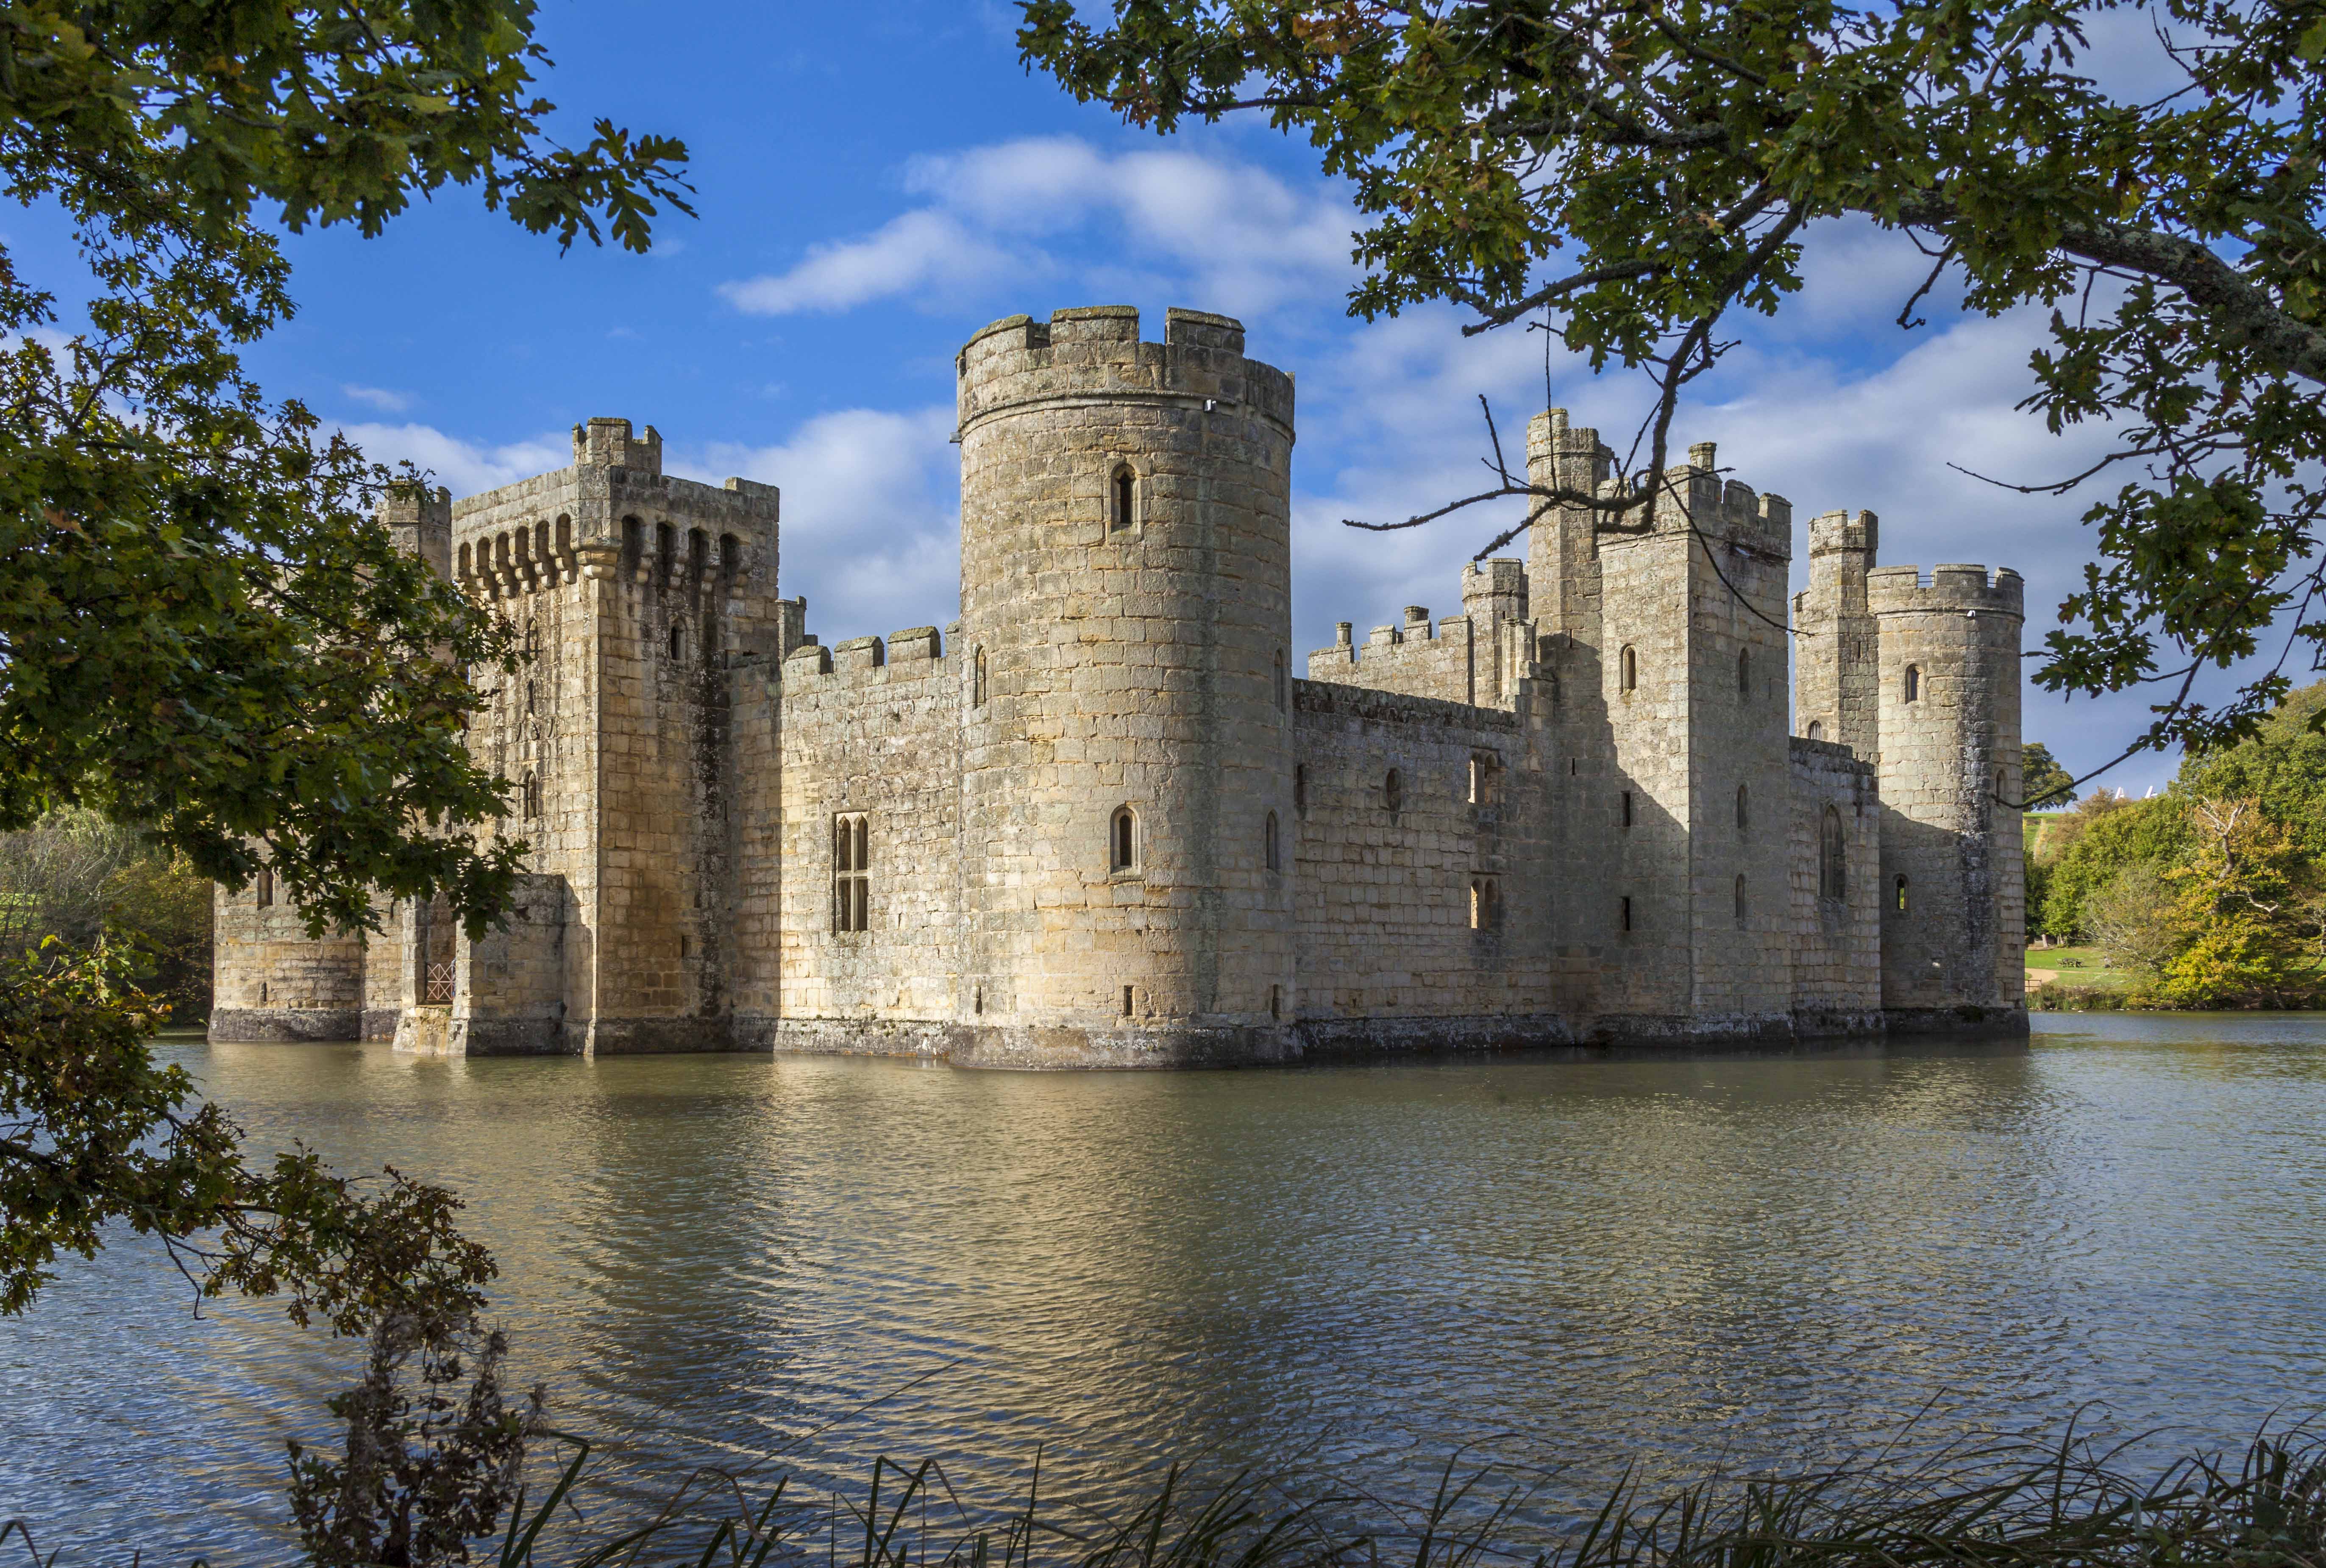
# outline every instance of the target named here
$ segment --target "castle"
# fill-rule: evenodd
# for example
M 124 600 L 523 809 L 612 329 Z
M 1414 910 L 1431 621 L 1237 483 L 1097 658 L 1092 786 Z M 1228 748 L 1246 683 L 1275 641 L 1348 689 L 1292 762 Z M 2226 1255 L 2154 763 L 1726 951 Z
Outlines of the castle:
M 1652 532 L 1607 533 L 1581 507 L 1538 519 L 1526 556 L 1467 567 L 1457 616 L 1426 610 L 1293 662 L 1289 598 L 1293 377 L 1247 357 L 1238 321 L 1174 309 L 1161 343 L 1142 342 L 1135 310 L 1105 306 L 993 322 L 957 357 L 962 485 L 961 619 L 824 645 L 778 588 L 778 492 L 740 478 L 716 487 L 663 474 L 659 435 L 607 418 L 575 429 L 572 466 L 455 503 L 442 491 L 393 495 L 385 507 L 400 541 L 510 617 L 531 662 L 493 687 L 472 745 L 511 784 L 530 866 L 505 927 L 470 942 L 440 905 L 386 908 L 384 934 L 311 940 L 265 878 L 218 902 L 215 1038 L 386 1038 L 424 1052 L 564 1053 L 780 1049 L 900 1053 L 1000 1066 L 1140 1066 L 1285 1061 L 1353 1053 L 1633 1041 L 1684 1044 L 1914 1030 L 2024 1030 L 2019 700 L 2022 582 L 2011 571 L 1877 565 L 1875 518 L 1832 512 L 1809 523 L 1809 587 L 1787 605 L 1790 504 L 1719 477 L 1709 444 L 1670 472 Z M 1596 433 L 1552 409 L 1531 422 L 1526 461 L 1536 482 L 1605 495 L 1621 482 Z

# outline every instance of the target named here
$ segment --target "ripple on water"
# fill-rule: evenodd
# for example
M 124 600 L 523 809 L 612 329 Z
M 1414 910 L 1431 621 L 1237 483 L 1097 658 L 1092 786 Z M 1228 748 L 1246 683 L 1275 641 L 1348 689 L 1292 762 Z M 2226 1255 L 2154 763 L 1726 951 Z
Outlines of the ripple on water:
M 814 1489 L 854 1480 L 875 1453 L 944 1456 L 953 1473 L 1006 1494 L 1040 1445 L 1050 1486 L 1091 1489 L 1170 1456 L 1331 1472 L 1380 1492 L 1425 1492 L 1448 1453 L 1568 1467 L 1549 1502 L 1579 1504 L 1636 1457 L 1664 1475 L 1703 1462 L 1816 1458 L 1891 1439 L 1937 1396 L 1911 1440 L 1932 1447 L 1966 1430 L 2042 1431 L 2095 1399 L 2112 1426 L 2234 1441 L 2274 1409 L 2326 1404 L 2326 1293 L 2312 1257 L 2326 1213 L 2326 1019 L 2044 1018 L 2033 1051 L 1589 1064 L 1507 1062 L 1158 1076 L 972 1074 L 894 1062 L 748 1058 L 418 1062 L 375 1046 L 180 1046 L 175 1053 L 267 1144 L 302 1137 L 346 1168 L 395 1164 L 461 1188 L 498 1256 L 520 1376 L 547 1381 L 562 1424 L 610 1439 L 618 1476 L 776 1456 Z M 278 1557 L 282 1440 L 330 1437 L 321 1400 L 347 1378 L 349 1353 L 239 1304 L 197 1321 L 152 1250 L 130 1245 L 67 1270 L 34 1315 L 0 1327 L 0 1512 L 30 1515 L 51 1541 Z

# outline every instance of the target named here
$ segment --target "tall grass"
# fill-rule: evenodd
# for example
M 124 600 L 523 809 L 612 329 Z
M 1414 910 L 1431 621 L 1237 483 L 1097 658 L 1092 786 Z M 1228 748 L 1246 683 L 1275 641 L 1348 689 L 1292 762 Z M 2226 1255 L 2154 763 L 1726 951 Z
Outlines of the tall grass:
M 2055 1443 L 1958 1447 L 1920 1463 L 1707 1476 L 1678 1489 L 1652 1492 L 1626 1478 L 1594 1513 L 1547 1523 L 1538 1505 L 1554 1471 L 1527 1478 L 1448 1463 L 1431 1498 L 1403 1502 L 1354 1492 L 1296 1498 L 1286 1487 L 1251 1472 L 1199 1487 L 1177 1466 L 1112 1517 L 1060 1506 L 1042 1494 L 1039 1471 L 1014 1507 L 988 1512 L 963 1501 L 940 1463 L 876 1460 L 860 1496 L 805 1502 L 782 1478 L 766 1482 L 706 1467 L 684 1479 L 657 1509 L 612 1524 L 588 1518 L 575 1502 L 592 1455 L 581 1442 L 542 1491 L 521 1493 L 497 1537 L 471 1544 L 467 1561 L 497 1568 L 2326 1568 L 2326 1439 L 2305 1427 L 2261 1433 L 2236 1455 L 2202 1452 L 2149 1473 L 2122 1468 L 2123 1448 L 2101 1451 L 2071 1433 Z M 34 1568 L 59 1568 L 20 1520 L 0 1526 L 0 1546 L 17 1537 Z
M 2070 1433 L 2053 1443 L 1958 1447 L 1913 1465 L 1867 1464 L 1762 1475 L 1714 1473 L 1675 1490 L 1652 1491 L 1627 1479 L 1590 1515 L 1547 1524 L 1539 1507 L 1549 1478 L 1447 1465 L 1431 1498 L 1402 1501 L 1354 1493 L 1296 1498 L 1286 1487 L 1251 1472 L 1198 1487 L 1177 1467 L 1114 1517 L 1095 1518 L 1043 1498 L 1038 1473 L 1015 1507 L 989 1515 L 964 1502 L 939 1463 L 877 1460 L 859 1497 L 809 1504 L 779 1480 L 755 1492 L 747 1479 L 708 1469 L 691 1475 L 653 1515 L 615 1526 L 590 1526 L 570 1505 L 590 1456 L 581 1448 L 543 1496 L 520 1499 L 501 1538 L 477 1554 L 499 1568 L 2326 1568 L 2326 1438 L 2302 1428 L 2261 1433 L 2238 1454 L 2200 1452 L 2147 1474 L 2124 1468 L 2124 1449 L 2100 1450 Z

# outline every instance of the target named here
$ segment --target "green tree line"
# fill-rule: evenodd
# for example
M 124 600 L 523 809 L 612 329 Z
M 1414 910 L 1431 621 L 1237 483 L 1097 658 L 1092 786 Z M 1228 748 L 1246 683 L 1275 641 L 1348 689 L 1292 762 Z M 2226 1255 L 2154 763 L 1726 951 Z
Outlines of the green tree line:
M 53 812 L 30 830 L 0 835 L 0 953 L 13 955 L 39 950 L 51 940 L 67 950 L 86 951 L 108 942 L 140 974 L 144 988 L 177 1025 L 197 1024 L 208 1015 L 212 975 L 212 885 L 182 853 L 85 809 L 68 808 Z
M 2245 742 L 2189 754 L 2166 792 L 2142 801 L 2101 789 L 2043 818 L 2026 867 L 2030 935 L 2098 944 L 2110 969 L 2133 976 L 2133 1005 L 2191 1008 L 2317 1005 L 2326 998 L 2326 682 L 2295 691 Z

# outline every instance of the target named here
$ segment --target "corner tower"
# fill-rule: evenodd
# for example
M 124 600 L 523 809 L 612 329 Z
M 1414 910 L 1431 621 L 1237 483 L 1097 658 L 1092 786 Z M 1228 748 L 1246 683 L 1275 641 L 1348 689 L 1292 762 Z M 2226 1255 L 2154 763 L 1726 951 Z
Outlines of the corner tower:
M 1876 567 L 1866 575 L 1866 605 L 1877 626 L 1883 1002 L 1893 1029 L 2024 1020 L 2024 866 L 2016 803 L 2020 793 L 2022 579 L 2010 570 L 1948 563 L 1935 568 L 1926 587 L 1914 566 Z
M 1289 497 L 1294 412 L 1291 377 L 1245 357 L 1240 322 L 1186 310 L 1168 311 L 1164 342 L 1141 342 L 1135 309 L 1096 306 L 997 321 L 972 338 L 957 359 L 963 475 L 963 936 L 956 1059 L 1028 1065 L 1141 1065 L 1274 1058 L 1289 1053 L 1295 1001 Z

